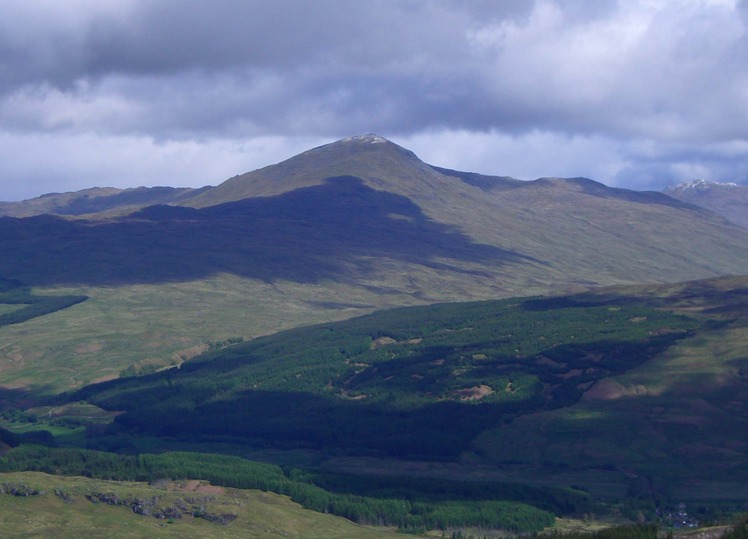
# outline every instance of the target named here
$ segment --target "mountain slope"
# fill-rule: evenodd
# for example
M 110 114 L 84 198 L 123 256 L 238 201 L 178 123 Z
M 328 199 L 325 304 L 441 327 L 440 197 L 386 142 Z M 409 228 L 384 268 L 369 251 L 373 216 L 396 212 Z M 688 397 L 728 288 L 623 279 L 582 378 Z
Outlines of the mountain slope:
M 578 403 L 565 409 L 549 410 L 485 432 L 474 440 L 472 447 L 486 462 L 512 462 L 520 466 L 542 462 L 551 467 L 560 465 L 618 472 L 632 478 L 629 492 L 670 496 L 677 499 L 707 499 L 748 498 L 746 483 L 746 442 L 743 434 L 748 428 L 748 384 L 745 354 L 748 292 L 748 277 L 735 277 L 663 286 L 637 287 L 628 291 L 635 300 L 685 313 L 708 323 L 663 353 L 625 373 L 595 382 Z M 605 297 L 611 298 L 624 289 L 599 291 Z
M 395 273 L 408 273 L 414 281 L 408 292 L 439 299 L 425 291 L 439 287 L 422 273 L 437 270 L 451 282 L 467 275 L 492 293 L 547 290 L 561 286 L 674 281 L 748 272 L 748 232 L 729 225 L 714 215 L 664 195 L 609 188 L 592 180 L 547 178 L 528 182 L 449 171 L 424 164 L 411 152 L 373 134 L 343 140 L 317 148 L 272 166 L 228 180 L 217 187 L 182 194 L 181 208 L 161 206 L 120 218 L 70 222 L 43 216 L 25 220 L 0 219 L 0 248 L 15 255 L 0 261 L 0 275 L 36 284 L 89 284 L 158 282 L 196 279 L 227 272 L 268 281 L 318 282 L 321 278 L 369 285 L 370 278 L 386 284 Z
M 501 276 L 504 283 L 520 278 L 524 287 L 542 287 L 551 283 L 610 284 L 617 282 L 677 281 L 729 273 L 745 273 L 746 234 L 726 225 L 714 216 L 660 193 L 610 188 L 588 179 L 543 179 L 531 182 L 454 171 L 426 165 L 411 152 L 374 134 L 345 139 L 311 150 L 288 160 L 232 179 L 185 203 L 194 206 L 210 205 L 251 196 L 271 196 L 290 189 L 323 183 L 326 178 L 343 174 L 358 177 L 367 187 L 405 196 L 420 208 L 427 218 L 453 226 L 477 243 L 489 245 L 524 256 L 539 263 L 542 267 L 522 267 L 523 278 L 514 273 L 511 277 Z
M 748 186 L 729 183 L 710 182 L 703 180 L 696 181 L 680 184 L 674 187 L 667 188 L 663 193 L 684 202 L 709 209 L 738 225 L 748 229 Z
M 123 215 L 147 206 L 159 204 L 174 204 L 199 194 L 210 188 L 204 187 L 199 189 L 166 187 L 143 187 L 123 189 L 97 187 L 69 193 L 51 193 L 32 199 L 19 202 L 0 202 L 0 216 L 17 217 L 28 217 L 47 214 L 66 216 L 77 216 L 95 214 L 102 214 Z
M 121 284 L 131 282 L 160 282 L 198 279 L 225 272 L 265 281 L 317 282 L 324 279 L 345 281 L 363 278 L 383 259 L 447 272 L 464 271 L 467 264 L 487 265 L 498 269 L 503 263 L 523 260 L 522 255 L 486 245 L 476 244 L 454 227 L 428 219 L 417 205 L 405 197 L 371 189 L 354 177 L 331 178 L 322 185 L 298 189 L 272 197 L 252 198 L 200 209 L 165 206 L 153 206 L 121 219 L 84 221 L 42 216 L 20 220 L 7 218 L 0 221 L 0 227 L 5 233 L 0 240 L 0 248 L 16 254 L 0 261 L 0 274 L 17 276 L 21 280 L 39 285 L 79 284 Z
M 298 188 L 319 185 L 328 178 L 342 176 L 358 177 L 369 187 L 408 197 L 415 201 L 438 197 L 438 189 L 447 187 L 449 183 L 440 174 L 424 163 L 413 153 L 377 135 L 370 134 L 343 139 L 302 153 L 280 163 L 232 178 L 184 203 L 194 207 L 204 207 L 252 197 L 278 195 Z

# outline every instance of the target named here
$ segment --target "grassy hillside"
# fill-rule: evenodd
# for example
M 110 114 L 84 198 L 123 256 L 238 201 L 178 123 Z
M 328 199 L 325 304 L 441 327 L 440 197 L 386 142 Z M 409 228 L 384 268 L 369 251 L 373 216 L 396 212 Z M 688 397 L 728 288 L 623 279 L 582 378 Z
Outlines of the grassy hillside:
M 728 278 L 720 280 L 640 289 L 638 295 L 654 305 L 665 305 L 709 322 L 707 327 L 684 339 L 660 355 L 626 373 L 597 382 L 578 403 L 564 410 L 548 411 L 484 433 L 473 442 L 473 450 L 493 462 L 537 463 L 619 470 L 625 473 L 637 470 L 638 489 L 677 497 L 746 498 L 746 451 L 748 447 L 742 434 L 748 429 L 748 371 L 745 357 L 748 304 L 748 281 L 744 278 Z M 503 443 L 506 439 L 519 440 L 519 444 Z
M 253 537 L 346 538 L 355 539 L 403 536 L 391 528 L 360 526 L 342 518 L 303 509 L 286 497 L 262 491 L 220 487 L 201 480 L 157 481 L 150 483 L 125 482 L 77 477 L 53 476 L 36 472 L 0 473 L 0 522 L 3 528 L 3 537 L 13 538 L 28 537 L 142 537 L 224 538 Z M 655 539 L 658 535 L 658 525 L 621 525 L 611 527 L 611 523 L 562 519 L 548 532 L 554 537 L 611 539 L 624 538 Z M 451 536 L 466 537 L 503 537 L 526 536 L 505 530 L 493 530 L 477 527 L 457 528 L 428 533 L 429 537 Z M 709 529 L 715 538 L 731 531 L 727 526 Z M 740 524 L 733 533 L 736 539 L 745 531 L 745 524 Z
M 107 287 L 36 289 L 35 294 L 77 296 L 85 294 L 90 299 L 64 311 L 51 314 L 18 324 L 0 327 L 0 386 L 46 394 L 66 391 L 99 380 L 118 376 L 121 371 L 131 366 L 155 365 L 161 367 L 180 363 L 208 349 L 210 344 L 234 337 L 250 338 L 297 326 L 351 317 L 377 309 L 406 304 L 423 304 L 425 300 L 395 291 L 388 293 L 377 288 L 368 289 L 343 283 L 304 284 L 289 282 L 268 283 L 222 274 L 200 281 Z M 450 282 L 450 288 L 441 293 L 442 298 L 457 301 L 464 289 Z M 477 291 L 480 284 L 474 284 L 470 289 Z
M 121 454 L 86 453 L 76 449 L 13 449 L 3 462 L 7 470 L 34 469 L 123 479 L 196 478 L 227 486 L 258 486 L 256 472 L 247 472 L 254 483 L 237 483 L 254 464 L 241 459 L 194 454 L 151 456 L 142 454 L 176 449 L 205 452 L 221 452 L 313 467 L 313 471 L 275 468 L 271 473 L 283 492 L 321 511 L 375 519 L 399 525 L 432 514 L 429 527 L 446 527 L 450 514 L 473 520 L 504 513 L 501 505 L 490 508 L 485 503 L 530 503 L 529 515 L 527 525 L 537 526 L 545 517 L 535 509 L 563 517 L 599 512 L 577 489 L 572 496 L 558 487 L 576 485 L 606 500 L 617 500 L 616 513 L 633 519 L 639 512 L 654 518 L 654 507 L 672 507 L 678 500 L 708 508 L 716 504 L 738 507 L 748 499 L 745 451 L 748 394 L 744 353 L 748 306 L 748 278 L 726 278 L 673 285 L 622 287 L 556 298 L 526 298 L 393 309 L 346 321 L 290 330 L 239 344 L 215 343 L 213 350 L 164 372 L 126 378 L 88 387 L 35 412 L 41 429 L 56 414 L 98 415 L 86 434 L 53 430 L 58 443 L 112 450 Z M 109 410 L 125 411 L 106 427 L 107 415 L 79 401 L 83 399 Z M 411 512 L 396 516 L 389 498 L 406 500 Z M 9 444 L 36 435 L 11 435 Z M 175 458 L 183 464 L 160 469 Z
M 215 487 L 203 481 L 160 482 L 156 484 L 124 483 L 77 477 L 52 476 L 40 473 L 0 473 L 0 486 L 6 491 L 26 489 L 27 495 L 0 494 L 0 525 L 3 537 L 12 538 L 28 537 L 93 538 L 125 537 L 138 538 L 167 537 L 196 538 L 294 537 L 303 538 L 375 538 L 396 536 L 394 531 L 361 527 L 341 518 L 305 510 L 285 497 L 265 492 Z M 194 514 L 226 516 L 227 524 L 215 523 Z M 133 507 L 140 510 L 151 515 L 135 514 Z M 172 516 L 153 517 L 160 511 Z
M 567 300 L 511 300 L 472 304 L 449 304 L 382 312 L 346 322 L 289 331 L 241 344 L 152 376 L 110 382 L 73 394 L 73 400 L 85 399 L 107 409 L 129 411 L 116 419 L 118 425 L 153 434 L 210 439 L 224 437 L 246 438 L 276 445 L 408 456 L 455 458 L 477 433 L 491 425 L 545 409 L 564 407 L 576 402 L 590 385 L 601 378 L 627 370 L 650 359 L 697 327 L 693 321 L 642 306 L 620 306 L 614 303 L 588 304 Z
M 267 282 L 288 281 L 307 283 L 325 280 L 349 282 L 363 276 L 382 259 L 414 264 L 451 273 L 459 269 L 469 273 L 468 264 L 500 267 L 527 259 L 520 254 L 476 243 L 453 227 L 429 220 L 416 204 L 404 197 L 370 189 L 355 177 L 339 177 L 324 185 L 302 189 L 267 199 L 250 199 L 199 210 L 166 206 L 154 206 L 125 218 L 108 221 L 72 221 L 46 216 L 18 220 L 10 219 L 0 220 L 0 225 L 7 234 L 0 239 L 0 247 L 16 255 L 0 261 L 0 272 L 36 285 L 156 283 L 193 280 L 221 273 L 230 273 Z

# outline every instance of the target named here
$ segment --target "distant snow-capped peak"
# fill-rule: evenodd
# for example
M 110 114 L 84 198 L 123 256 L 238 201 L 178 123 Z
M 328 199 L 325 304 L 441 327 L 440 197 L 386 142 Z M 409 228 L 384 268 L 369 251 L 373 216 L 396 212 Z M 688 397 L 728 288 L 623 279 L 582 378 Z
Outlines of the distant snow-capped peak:
M 710 181 L 701 179 L 691 181 L 679 184 L 671 189 L 675 191 L 698 190 L 703 190 L 715 187 L 726 187 L 730 188 L 734 187 L 738 187 L 738 184 L 734 183 Z

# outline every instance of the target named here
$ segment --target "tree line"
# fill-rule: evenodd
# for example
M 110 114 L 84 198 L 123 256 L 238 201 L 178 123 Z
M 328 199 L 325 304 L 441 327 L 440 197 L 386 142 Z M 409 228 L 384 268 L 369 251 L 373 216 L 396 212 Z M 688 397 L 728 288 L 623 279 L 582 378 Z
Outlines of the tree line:
M 15 305 L 23 305 L 24 307 L 6 313 L 0 314 L 0 326 L 20 323 L 58 311 L 62 310 L 87 300 L 88 296 L 80 295 L 41 296 L 33 294 L 30 289 L 17 281 L 0 278 L 0 304 Z
M 286 472 L 278 466 L 250 461 L 237 457 L 221 455 L 189 453 L 173 453 L 133 455 L 122 455 L 88 450 L 21 445 L 0 458 L 0 472 L 37 471 L 54 474 L 83 476 L 108 480 L 129 481 L 141 481 L 197 479 L 210 481 L 212 484 L 243 489 L 258 489 L 288 496 L 307 509 L 337 515 L 362 524 L 395 526 L 404 531 L 420 532 L 432 529 L 447 529 L 455 527 L 480 527 L 488 529 L 502 529 L 514 532 L 534 532 L 550 526 L 556 521 L 553 513 L 519 501 L 489 499 L 440 499 L 393 497 L 376 497 L 327 490 L 307 480 L 292 470 Z

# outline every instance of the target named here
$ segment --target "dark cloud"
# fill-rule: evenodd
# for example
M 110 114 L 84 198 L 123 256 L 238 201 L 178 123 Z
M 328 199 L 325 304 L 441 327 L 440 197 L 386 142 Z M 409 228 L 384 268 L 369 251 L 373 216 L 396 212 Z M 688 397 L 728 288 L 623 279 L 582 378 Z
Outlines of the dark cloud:
M 698 170 L 714 179 L 743 182 L 748 151 L 748 56 L 748 9 L 745 1 L 695 0 L 689 2 L 588 0 L 449 1 L 381 0 L 376 2 L 265 0 L 252 1 L 134 0 L 112 3 L 85 0 L 24 2 L 11 0 L 0 6 L 0 138 L 15 147 L 44 135 L 61 147 L 92 136 L 103 153 L 122 140 L 135 141 L 159 163 L 168 157 L 164 144 L 229 149 L 261 137 L 285 140 L 289 151 L 301 140 L 322 140 L 373 131 L 397 140 L 439 143 L 448 155 L 448 146 L 471 141 L 484 151 L 461 152 L 475 160 L 440 164 L 495 174 L 511 174 L 490 154 L 511 156 L 520 148 L 532 148 L 546 175 L 597 173 L 597 180 L 624 185 L 664 185 Z M 606 163 L 591 163 L 584 147 L 606 156 Z M 144 184 L 167 169 L 162 165 L 145 175 Z M 654 162 L 639 149 L 657 147 Z M 5 180 L 19 166 L 3 166 Z M 113 170 L 109 183 L 129 174 Z M 516 168 L 533 175 L 531 163 Z M 99 178 L 82 178 L 83 186 L 89 186 Z M 546 170 L 557 160 L 559 171 Z M 207 177 L 204 184 L 223 180 Z

